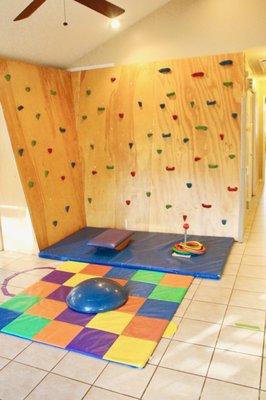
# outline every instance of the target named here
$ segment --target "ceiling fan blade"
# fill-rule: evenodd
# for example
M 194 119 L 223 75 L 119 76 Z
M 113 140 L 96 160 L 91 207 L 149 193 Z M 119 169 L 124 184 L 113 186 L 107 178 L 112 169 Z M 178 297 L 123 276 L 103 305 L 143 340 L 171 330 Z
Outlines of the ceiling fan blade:
M 104 15 L 109 18 L 113 18 L 117 17 L 125 12 L 125 10 L 105 0 L 74 0 L 77 2 L 92 9 L 97 12 Z
M 18 21 L 27 18 L 33 14 L 46 0 L 33 0 L 14 20 L 14 21 Z

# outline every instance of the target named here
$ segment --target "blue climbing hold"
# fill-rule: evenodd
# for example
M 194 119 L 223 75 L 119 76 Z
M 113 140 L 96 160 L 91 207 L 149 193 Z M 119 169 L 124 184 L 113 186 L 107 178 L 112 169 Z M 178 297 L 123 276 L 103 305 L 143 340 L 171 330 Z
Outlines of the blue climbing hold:
M 123 305 L 128 299 L 128 291 L 118 283 L 110 279 L 100 277 L 98 278 L 93 278 L 83 281 L 71 290 L 66 299 L 68 306 L 75 311 L 85 313 L 95 313 L 113 310 Z

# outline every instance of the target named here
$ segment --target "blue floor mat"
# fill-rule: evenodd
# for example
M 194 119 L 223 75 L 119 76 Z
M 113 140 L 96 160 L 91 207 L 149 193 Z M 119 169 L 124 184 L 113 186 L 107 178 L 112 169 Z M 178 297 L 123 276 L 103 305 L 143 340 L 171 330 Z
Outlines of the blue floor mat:
M 206 254 L 200 256 L 196 256 L 189 259 L 172 257 L 172 253 L 171 249 L 176 242 L 183 240 L 183 235 L 163 233 L 141 232 L 135 232 L 132 237 L 132 241 L 127 248 L 119 252 L 108 249 L 98 249 L 87 245 L 88 240 L 103 232 L 106 228 L 93 228 L 87 227 L 71 235 L 57 243 L 43 250 L 39 254 L 40 257 L 65 261 L 76 261 L 107 265 L 137 269 L 149 270 L 179 274 L 190 275 L 197 277 L 211 279 L 220 279 L 229 253 L 234 240 L 233 238 L 189 235 L 188 239 L 202 242 L 206 247 Z

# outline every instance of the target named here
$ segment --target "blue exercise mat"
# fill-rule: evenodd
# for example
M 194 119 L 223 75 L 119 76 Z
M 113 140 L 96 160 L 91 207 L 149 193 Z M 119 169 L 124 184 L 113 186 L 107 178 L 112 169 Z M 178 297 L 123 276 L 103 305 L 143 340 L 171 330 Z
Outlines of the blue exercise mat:
M 189 235 L 187 240 L 195 240 L 203 243 L 206 247 L 206 254 L 199 256 L 194 256 L 189 259 L 172 257 L 172 248 L 175 243 L 183 240 L 183 235 L 164 233 L 140 232 L 135 232 L 132 237 L 132 240 L 128 247 L 119 252 L 115 250 L 99 248 L 95 248 L 87 245 L 88 240 L 103 232 L 106 228 L 96 228 L 86 227 L 55 244 L 43 250 L 39 254 L 40 257 L 65 261 L 76 261 L 99 264 L 137 269 L 150 270 L 178 274 L 190 275 L 197 277 L 211 279 L 220 279 L 228 256 L 234 240 L 234 238 Z

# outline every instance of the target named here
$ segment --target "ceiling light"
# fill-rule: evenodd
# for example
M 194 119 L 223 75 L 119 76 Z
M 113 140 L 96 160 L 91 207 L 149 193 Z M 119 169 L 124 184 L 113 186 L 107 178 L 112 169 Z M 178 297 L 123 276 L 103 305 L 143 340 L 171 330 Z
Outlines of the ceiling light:
M 114 29 L 119 29 L 121 24 L 119 20 L 118 19 L 115 19 L 111 20 L 111 27 Z

